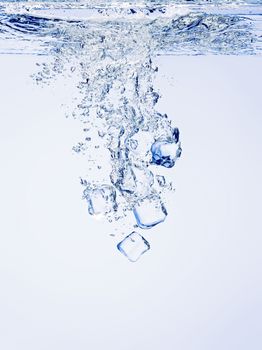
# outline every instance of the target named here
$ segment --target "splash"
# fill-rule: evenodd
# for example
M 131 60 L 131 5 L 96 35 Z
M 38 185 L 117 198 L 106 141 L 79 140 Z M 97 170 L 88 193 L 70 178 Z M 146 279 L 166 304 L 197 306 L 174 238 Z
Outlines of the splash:
M 81 121 L 83 126 L 83 137 L 72 149 L 77 155 L 85 157 L 87 165 L 80 182 L 83 186 L 83 198 L 89 214 L 98 219 L 105 219 L 117 229 L 124 226 L 126 237 L 116 247 L 131 261 L 135 261 L 150 248 L 149 244 L 138 232 L 132 232 L 134 228 L 144 231 L 161 224 L 167 219 L 168 209 L 165 199 L 166 195 L 175 189 L 172 181 L 161 173 L 161 169 L 165 169 L 172 173 L 182 153 L 182 149 L 179 129 L 166 114 L 160 113 L 157 108 L 157 103 L 160 97 L 159 93 L 154 87 L 154 78 L 158 70 L 153 58 L 160 54 L 261 54 L 261 48 L 261 10 L 256 1 L 244 2 L 218 1 L 204 1 L 152 1 L 137 3 L 118 1 L 118 5 L 99 2 L 62 3 L 8 4 L 0 16 L 0 36 L 6 39 L 2 52 L 28 52 L 52 56 L 52 61 L 41 65 L 35 79 L 37 83 L 47 83 L 62 74 L 69 83 L 73 83 L 78 94 L 78 101 L 71 116 Z M 248 3 L 249 16 L 240 13 L 246 11 Z M 15 42 L 17 46 L 7 47 Z

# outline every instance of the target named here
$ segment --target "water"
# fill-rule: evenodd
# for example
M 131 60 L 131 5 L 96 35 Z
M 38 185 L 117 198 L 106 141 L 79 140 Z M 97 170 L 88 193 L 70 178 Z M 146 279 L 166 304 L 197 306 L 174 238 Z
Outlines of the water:
M 80 2 L 65 2 L 43 3 L 9 2 L 0 3 L 0 52 L 12 54 L 32 54 L 44 57 L 44 63 L 39 64 L 37 73 L 33 78 L 37 84 L 49 84 L 60 76 L 75 87 L 77 98 L 70 100 L 70 116 L 82 122 L 82 139 L 71 147 L 75 153 L 86 159 L 86 167 L 80 175 L 83 188 L 83 196 L 87 210 L 92 217 L 102 218 L 113 224 L 116 229 L 124 223 L 126 238 L 118 244 L 118 249 L 132 261 L 136 261 L 144 251 L 139 245 L 138 253 L 128 253 L 129 243 L 133 241 L 129 234 L 133 226 L 145 230 L 158 225 L 168 219 L 168 208 L 165 202 L 165 197 L 173 194 L 174 185 L 170 178 L 182 153 L 183 134 L 167 115 L 159 112 L 157 107 L 160 94 L 154 87 L 154 80 L 159 70 L 153 59 L 158 55 L 201 55 L 205 54 L 226 55 L 261 55 L 262 9 L 260 1 L 167 1 L 119 2 L 112 4 L 104 1 Z M 149 248 L 148 243 L 137 233 L 133 242 L 139 241 Z M 163 167 L 169 171 L 163 177 L 161 173 Z

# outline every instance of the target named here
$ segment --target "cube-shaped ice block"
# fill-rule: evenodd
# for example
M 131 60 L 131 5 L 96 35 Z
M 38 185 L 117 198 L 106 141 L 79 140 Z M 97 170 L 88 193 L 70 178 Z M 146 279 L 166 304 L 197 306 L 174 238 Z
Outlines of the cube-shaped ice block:
M 116 196 L 116 192 L 112 186 L 107 185 L 103 185 L 101 186 L 90 190 L 86 198 L 88 203 L 88 210 L 91 215 L 97 215 L 95 216 L 105 215 L 117 209 Z
M 167 211 L 164 205 L 161 201 L 160 198 L 156 197 L 158 198 L 154 198 L 146 199 L 144 200 L 135 207 L 133 211 L 137 222 L 137 224 L 140 228 L 145 229 L 149 229 L 160 223 L 162 223 L 165 219 L 167 215 Z
M 149 241 L 148 243 L 141 235 L 136 232 L 132 232 L 132 233 L 128 235 L 125 239 L 118 244 L 117 247 L 120 252 L 127 257 L 129 261 L 134 262 L 136 262 L 141 256 L 143 254 L 148 250 L 150 249 Z
M 182 151 L 180 143 L 171 142 L 167 141 L 156 141 L 151 147 L 152 159 L 152 163 L 154 164 L 163 166 L 167 168 L 170 168 L 174 166 L 176 161 L 180 156 Z

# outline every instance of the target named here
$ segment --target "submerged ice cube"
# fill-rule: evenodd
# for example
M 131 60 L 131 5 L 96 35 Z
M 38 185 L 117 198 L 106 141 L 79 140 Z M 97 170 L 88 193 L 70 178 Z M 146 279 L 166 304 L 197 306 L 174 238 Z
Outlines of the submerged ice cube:
M 137 222 L 137 224 L 140 228 L 145 229 L 149 229 L 164 221 L 167 215 L 167 211 L 164 205 L 161 201 L 160 198 L 156 197 L 158 198 L 154 198 L 146 199 L 144 200 L 135 207 L 133 211 Z
M 141 235 L 136 232 L 132 232 L 132 233 L 128 235 L 125 239 L 118 243 L 117 247 L 120 252 L 127 257 L 129 261 L 134 262 L 136 262 L 141 256 L 143 254 L 150 249 L 149 241 L 148 243 Z
M 136 182 L 135 175 L 131 167 L 130 166 L 126 166 L 126 167 L 119 169 L 118 173 L 118 177 L 116 182 L 114 183 L 117 189 L 118 189 L 122 192 L 125 192 L 130 194 L 134 193 L 136 186 Z
M 182 151 L 180 143 L 171 142 L 167 141 L 156 141 L 151 147 L 152 159 L 152 163 L 154 164 L 163 166 L 167 168 L 170 168 L 174 166 L 176 161 L 180 156 Z
M 141 197 L 142 198 L 146 197 L 149 193 L 154 182 L 154 178 L 153 173 L 146 168 L 147 167 L 135 167 L 134 166 L 133 171 L 135 175 L 136 183 L 136 191 L 135 193 L 137 197 Z
M 88 210 L 91 215 L 100 216 L 106 215 L 107 214 L 117 209 L 116 196 L 116 192 L 112 186 L 107 185 L 103 185 L 101 186 L 93 189 L 89 191 L 87 197 L 86 197 L 88 204 Z

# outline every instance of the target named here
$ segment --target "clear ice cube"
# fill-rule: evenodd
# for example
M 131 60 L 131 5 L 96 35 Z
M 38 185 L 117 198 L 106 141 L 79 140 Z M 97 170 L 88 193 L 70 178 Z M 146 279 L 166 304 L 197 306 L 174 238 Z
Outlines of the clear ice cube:
M 167 215 L 167 211 L 164 205 L 158 197 L 154 198 L 146 199 L 139 203 L 133 210 L 137 223 L 138 226 L 143 229 L 149 229 L 164 221 L 165 220 Z
M 120 190 L 122 192 L 130 193 L 133 194 L 136 188 L 136 182 L 135 175 L 130 165 L 127 166 L 119 170 L 117 181 L 115 183 L 116 188 Z
M 145 198 L 148 194 L 149 193 L 154 182 L 154 178 L 153 173 L 146 168 L 141 168 L 135 167 L 134 166 L 133 171 L 135 175 L 136 183 L 136 189 L 135 193 L 137 197 Z
M 86 197 L 88 204 L 88 210 L 91 215 L 99 216 L 103 216 L 117 209 L 116 196 L 116 192 L 112 186 L 107 185 L 103 185 L 101 186 L 93 189 L 89 191 L 87 197 Z
M 136 232 L 132 232 L 132 233 L 128 235 L 125 239 L 118 243 L 117 247 L 120 252 L 127 257 L 129 261 L 134 262 L 136 262 L 141 256 L 143 254 L 150 249 L 149 241 L 148 243 L 141 235 Z
M 156 141 L 151 147 L 152 159 L 152 163 L 154 164 L 163 166 L 167 168 L 170 168 L 174 166 L 176 161 L 180 156 L 182 151 L 180 143 L 171 142 L 167 141 Z

